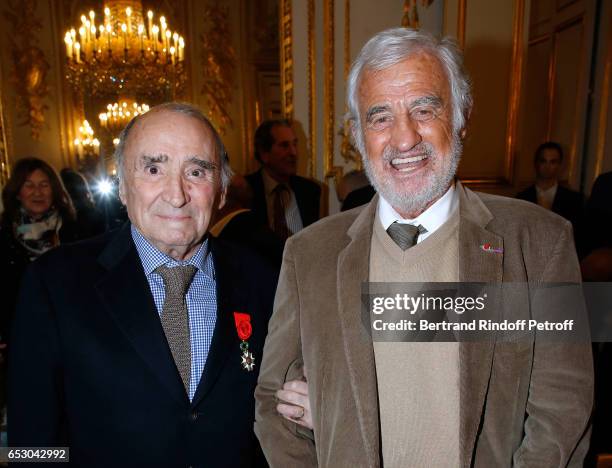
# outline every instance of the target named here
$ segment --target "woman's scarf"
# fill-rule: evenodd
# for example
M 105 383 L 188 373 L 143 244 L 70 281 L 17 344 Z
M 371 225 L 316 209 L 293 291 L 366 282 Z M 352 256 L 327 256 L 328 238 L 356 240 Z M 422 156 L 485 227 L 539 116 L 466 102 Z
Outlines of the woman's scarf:
M 59 231 L 62 225 L 62 219 L 58 212 L 54 209 L 50 210 L 39 219 L 33 220 L 22 207 L 19 219 L 14 224 L 15 239 L 26 249 L 30 262 L 48 250 L 59 245 Z

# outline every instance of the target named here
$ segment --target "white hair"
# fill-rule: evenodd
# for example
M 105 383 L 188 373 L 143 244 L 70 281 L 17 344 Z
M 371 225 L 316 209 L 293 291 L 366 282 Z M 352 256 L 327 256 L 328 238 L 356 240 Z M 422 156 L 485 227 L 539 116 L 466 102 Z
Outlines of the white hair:
M 364 71 L 380 71 L 391 67 L 418 53 L 427 53 L 437 58 L 445 71 L 449 81 L 452 99 L 452 118 L 454 134 L 465 128 L 467 117 L 473 104 L 470 81 L 463 67 L 463 57 L 454 40 L 447 38 L 439 39 L 426 32 L 403 28 L 393 28 L 381 32 L 373 37 L 366 43 L 353 63 L 348 77 L 347 90 L 348 119 L 352 125 L 352 132 L 355 145 L 361 153 L 363 158 L 366 158 L 364 137 L 359 115 L 358 88 Z

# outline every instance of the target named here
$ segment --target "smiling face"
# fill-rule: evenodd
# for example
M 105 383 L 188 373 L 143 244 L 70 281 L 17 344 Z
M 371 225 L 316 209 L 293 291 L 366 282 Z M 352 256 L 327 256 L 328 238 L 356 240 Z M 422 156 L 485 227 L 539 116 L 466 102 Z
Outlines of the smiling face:
M 378 192 L 405 218 L 414 218 L 444 194 L 452 182 L 460 158 L 461 142 L 458 133 L 453 130 L 451 92 L 447 77 L 438 59 L 427 53 L 416 53 L 399 63 L 381 71 L 364 71 L 358 90 L 360 119 L 364 137 L 365 149 L 364 165 L 370 179 Z
M 17 198 L 30 217 L 37 219 L 43 215 L 51 208 L 53 201 L 51 182 L 48 176 L 41 169 L 36 169 L 28 175 L 20 190 Z
M 217 156 L 213 133 L 205 124 L 195 118 L 176 112 L 162 110 L 148 113 L 135 123 L 125 143 L 123 177 L 120 189 L 120 196 L 127 209 L 130 220 L 147 240 L 162 252 L 176 259 L 183 260 L 191 257 L 203 241 L 214 211 L 223 206 L 225 193 L 221 189 L 220 162 Z

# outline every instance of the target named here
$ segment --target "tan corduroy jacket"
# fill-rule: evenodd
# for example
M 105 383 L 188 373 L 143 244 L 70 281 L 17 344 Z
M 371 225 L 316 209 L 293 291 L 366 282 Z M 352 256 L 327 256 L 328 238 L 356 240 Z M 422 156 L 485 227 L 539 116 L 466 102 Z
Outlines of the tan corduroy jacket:
M 382 467 L 376 378 L 372 340 L 361 315 L 361 285 L 368 280 L 370 244 L 378 196 L 369 205 L 324 219 L 290 238 L 287 243 L 256 393 L 256 433 L 271 467 Z M 466 342 L 460 344 L 460 466 L 495 467 L 515 466 L 534 467 L 581 466 L 587 449 L 593 393 L 592 358 L 589 344 L 544 344 L 534 338 L 520 343 Z M 569 222 L 533 204 L 503 197 L 472 192 L 457 182 L 460 205 L 459 244 L 459 280 L 467 282 L 580 282 L 580 275 Z M 289 379 L 294 378 L 302 362 L 307 370 L 314 428 L 313 435 L 277 415 L 274 393 Z M 485 244 L 493 246 L 498 252 L 482 249 Z

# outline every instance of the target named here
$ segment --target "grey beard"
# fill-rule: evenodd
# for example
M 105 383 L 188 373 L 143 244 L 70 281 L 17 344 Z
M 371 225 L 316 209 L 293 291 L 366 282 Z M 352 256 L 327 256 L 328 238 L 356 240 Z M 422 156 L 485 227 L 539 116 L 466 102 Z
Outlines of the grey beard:
M 432 202 L 444 194 L 454 178 L 461 158 L 462 150 L 462 142 L 457 131 L 453 133 L 453 138 L 450 150 L 450 154 L 443 172 L 430 174 L 429 183 L 423 188 L 414 193 L 398 192 L 394 189 L 393 184 L 389 183 L 382 174 L 377 174 L 364 151 L 361 156 L 366 174 L 372 185 L 381 196 L 398 211 L 404 213 L 421 213 Z M 382 157 L 386 163 L 401 155 L 398 151 L 389 147 L 384 150 Z M 424 152 L 434 160 L 441 157 L 429 143 L 422 143 Z

